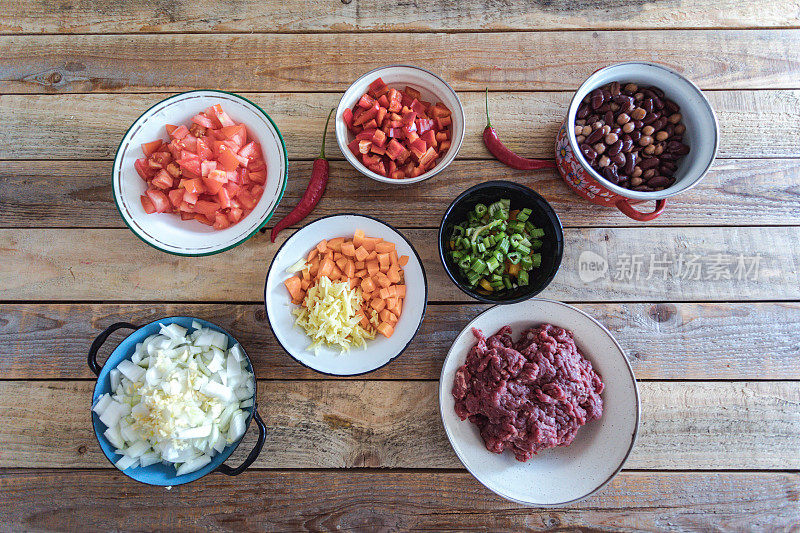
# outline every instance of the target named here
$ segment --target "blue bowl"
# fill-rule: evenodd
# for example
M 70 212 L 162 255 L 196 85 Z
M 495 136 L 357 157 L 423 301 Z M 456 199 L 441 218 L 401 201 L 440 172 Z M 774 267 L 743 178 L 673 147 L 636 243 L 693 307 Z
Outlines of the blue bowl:
M 159 324 L 167 325 L 175 323 L 190 330 L 193 321 L 226 334 L 228 338 L 229 346 L 239 342 L 235 338 L 218 326 L 202 319 L 189 317 L 167 317 L 150 323 L 141 327 L 128 323 L 122 322 L 111 325 L 95 339 L 89 351 L 88 364 L 98 377 L 92 399 L 92 406 L 102 394 L 111 393 L 110 370 L 117 367 L 121 361 L 131 358 L 135 350 L 135 345 L 151 335 L 158 334 L 160 330 Z M 257 411 L 256 390 L 253 405 L 248 411 L 247 429 L 254 418 L 259 428 L 259 437 L 256 445 L 243 464 L 236 468 L 231 468 L 223 463 L 239 445 L 242 439 L 229 445 L 220 453 L 214 456 L 209 464 L 199 470 L 177 477 L 175 466 L 158 463 L 145 467 L 131 467 L 121 472 L 134 480 L 148 485 L 167 486 L 180 485 L 194 481 L 214 471 L 229 475 L 238 475 L 253 463 L 258 456 L 265 441 L 266 428 Z M 110 334 L 119 329 L 131 329 L 135 331 L 126 338 L 113 350 L 105 364 L 101 367 L 96 360 L 97 353 Z M 115 448 L 104 435 L 106 427 L 99 419 L 98 415 L 92 411 L 91 416 L 96 437 L 104 454 L 113 465 L 121 456 L 115 453 Z M 252 374 L 253 368 L 249 358 L 243 348 L 247 362 L 247 368 Z

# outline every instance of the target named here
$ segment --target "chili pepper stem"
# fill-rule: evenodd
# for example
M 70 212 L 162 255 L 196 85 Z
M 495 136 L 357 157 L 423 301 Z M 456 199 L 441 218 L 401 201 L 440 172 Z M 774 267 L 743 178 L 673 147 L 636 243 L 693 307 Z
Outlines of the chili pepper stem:
M 333 107 L 330 111 L 326 121 L 325 128 L 323 132 L 322 145 L 320 156 L 321 159 L 325 159 L 325 148 L 326 136 L 329 124 L 330 119 L 335 109 Z
M 488 107 L 488 87 L 486 87 L 485 96 L 485 109 L 487 121 L 487 127 L 491 128 L 492 127 L 489 116 Z

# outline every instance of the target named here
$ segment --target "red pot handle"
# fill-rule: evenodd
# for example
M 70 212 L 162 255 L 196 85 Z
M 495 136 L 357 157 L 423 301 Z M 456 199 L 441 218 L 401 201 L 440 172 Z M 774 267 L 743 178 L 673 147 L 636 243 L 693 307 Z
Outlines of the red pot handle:
M 627 199 L 620 199 L 615 205 L 622 213 L 631 218 L 638 221 L 650 221 L 658 217 L 663 211 L 665 207 L 666 201 L 665 199 L 660 199 L 656 201 L 656 206 L 654 211 L 650 213 L 643 213 L 633 208 L 630 204 Z

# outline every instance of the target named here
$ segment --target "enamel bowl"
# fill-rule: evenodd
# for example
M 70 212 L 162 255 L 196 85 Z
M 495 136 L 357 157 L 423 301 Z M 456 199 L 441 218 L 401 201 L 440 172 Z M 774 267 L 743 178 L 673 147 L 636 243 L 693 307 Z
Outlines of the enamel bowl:
M 337 142 L 342 153 L 349 163 L 364 175 L 381 182 L 399 185 L 411 184 L 429 179 L 444 170 L 455 158 L 461 146 L 464 137 L 465 127 L 464 109 L 459 98 L 450 85 L 433 73 L 419 67 L 404 65 L 392 65 L 379 68 L 362 75 L 344 93 L 337 108 L 335 121 Z M 423 100 L 434 103 L 441 102 L 451 110 L 452 126 L 451 146 L 447 152 L 431 170 L 414 178 L 396 179 L 383 176 L 370 170 L 360 162 L 350 150 L 347 145 L 356 138 L 348 129 L 342 116 L 346 109 L 353 108 L 372 82 L 380 77 L 389 86 L 400 90 L 408 86 L 420 91 Z
M 141 327 L 125 322 L 115 323 L 103 331 L 93 342 L 88 355 L 88 366 L 97 375 L 97 379 L 90 404 L 94 405 L 100 396 L 111 392 L 110 371 L 123 361 L 132 357 L 137 343 L 143 342 L 150 335 L 159 334 L 160 324 L 167 325 L 175 323 L 193 332 L 192 323 L 196 321 L 204 327 L 219 331 L 227 335 L 229 346 L 239 343 L 234 337 L 218 326 L 202 319 L 190 317 L 167 317 L 152 322 Z M 134 480 L 145 484 L 161 486 L 173 486 L 189 483 L 215 471 L 231 476 L 238 475 L 248 468 L 257 458 L 264 444 L 266 436 L 266 427 L 257 411 L 257 386 L 252 406 L 246 409 L 249 413 L 247 424 L 248 429 L 254 419 L 259 429 L 259 437 L 254 447 L 240 466 L 233 468 L 224 463 L 238 447 L 242 438 L 226 447 L 222 452 L 215 455 L 209 464 L 194 472 L 178 476 L 173 465 L 158 463 L 145 467 L 133 467 L 125 469 L 122 473 Z M 113 464 L 122 457 L 116 454 L 114 447 L 103 434 L 107 427 L 92 410 L 91 417 L 96 438 L 106 458 Z M 111 333 L 120 329 L 134 330 L 111 353 L 102 367 L 97 361 L 97 353 Z M 248 364 L 247 370 L 255 375 L 249 356 L 241 347 Z
M 571 306 L 551 300 L 531 299 L 520 303 L 493 307 L 482 313 L 466 326 L 455 340 L 444 363 L 439 384 L 440 411 L 445 431 L 457 456 L 472 475 L 490 490 L 511 501 L 529 506 L 561 506 L 587 497 L 608 483 L 619 472 L 634 446 L 640 420 L 640 404 L 636 380 L 624 352 L 607 329 L 587 314 Z M 572 331 L 579 350 L 602 378 L 605 388 L 601 396 L 604 404 L 602 417 L 579 428 L 572 445 L 543 450 L 525 463 L 517 461 L 509 450 L 500 455 L 488 451 L 476 426 L 468 420 L 463 421 L 455 414 L 452 390 L 456 371 L 464 362 L 469 351 L 477 343 L 471 328 L 478 328 L 488 337 L 506 325 L 510 325 L 516 341 L 523 329 L 549 323 Z
M 270 266 L 265 285 L 265 305 L 268 319 L 274 335 L 285 351 L 301 364 L 324 374 L 342 376 L 351 376 L 373 371 L 389 363 L 404 351 L 417 333 L 425 314 L 427 299 L 427 282 L 424 268 L 417 253 L 408 240 L 398 231 L 389 225 L 375 218 L 353 214 L 341 214 L 321 218 L 301 228 L 285 241 L 276 254 Z M 379 237 L 395 244 L 398 256 L 408 255 L 409 261 L 403 268 L 407 292 L 400 318 L 391 337 L 386 338 L 377 333 L 375 340 L 367 340 L 367 348 L 354 348 L 349 352 L 340 354 L 339 348 L 320 346 L 318 353 L 308 349 L 312 341 L 300 327 L 294 325 L 295 317 L 291 312 L 295 307 L 283 282 L 291 275 L 285 271 L 308 254 L 321 240 L 342 237 L 351 238 L 357 229 L 361 229 L 368 237 Z
M 123 137 L 115 157 L 112 178 L 114 201 L 126 225 L 144 242 L 162 251 L 182 256 L 201 256 L 219 253 L 237 246 L 252 236 L 269 221 L 282 197 L 286 186 L 288 162 L 284 141 L 275 123 L 260 107 L 243 97 L 227 92 L 211 90 L 200 90 L 183 93 L 167 98 L 149 109 L 136 120 Z M 140 145 L 159 138 L 166 139 L 165 124 L 188 124 L 193 116 L 215 104 L 220 104 L 233 120 L 244 123 L 250 135 L 260 143 L 267 166 L 267 179 L 262 196 L 253 211 L 238 223 L 224 230 L 216 230 L 195 220 L 182 221 L 179 216 L 167 213 L 147 214 L 141 205 L 140 196 L 145 193 L 146 185 L 134 168 L 134 160 L 144 157 Z

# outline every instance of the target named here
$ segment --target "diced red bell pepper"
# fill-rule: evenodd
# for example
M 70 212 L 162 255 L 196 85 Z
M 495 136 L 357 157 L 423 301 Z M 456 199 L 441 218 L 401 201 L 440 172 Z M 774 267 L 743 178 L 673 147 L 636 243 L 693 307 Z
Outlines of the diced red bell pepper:
M 377 101 L 380 106 L 386 108 L 388 108 L 389 105 L 388 92 L 387 93 L 380 96 Z
M 421 134 L 426 132 L 432 130 L 435 124 L 434 120 L 430 119 L 417 119 L 416 123 L 417 125 L 418 132 Z
M 373 154 L 383 155 L 386 153 L 386 149 L 383 147 L 377 145 L 373 144 L 370 148 L 370 152 L 375 153 Z
M 381 147 L 385 145 L 387 138 L 386 134 L 381 130 L 374 130 L 372 138 L 373 145 L 381 146 Z
M 451 141 L 449 140 L 445 140 L 440 143 L 439 148 L 440 152 L 443 153 L 447 151 L 450 147 L 451 145 Z
M 379 128 L 383 123 L 386 115 L 388 111 L 385 107 L 380 107 L 377 114 L 375 118 L 375 120 Z
M 366 109 L 372 108 L 376 104 L 376 100 L 368 94 L 366 93 L 361 96 L 361 97 L 357 104 L 360 107 Z
M 435 134 L 434 130 L 428 130 L 419 137 L 425 142 L 427 146 L 431 147 L 435 147 L 438 145 Z
M 378 130 L 374 129 L 368 129 L 370 130 L 365 129 L 358 134 L 356 135 L 356 139 L 359 140 L 372 140 L 374 133 Z
M 444 117 L 449 117 L 451 114 L 450 110 L 443 104 L 440 103 L 430 107 L 428 114 L 433 118 Z
M 367 154 L 370 150 L 371 145 L 372 147 L 372 141 L 362 140 L 359 143 L 358 147 L 359 153 L 363 154 Z
M 434 119 L 436 123 L 436 128 L 439 130 L 443 130 L 447 127 L 452 124 L 452 121 L 450 116 L 445 116 L 447 117 L 437 117 Z
M 343 119 L 348 129 L 352 131 L 353 127 L 353 111 L 349 108 L 347 108 L 343 113 Z
M 382 95 L 388 92 L 388 88 L 383 80 L 379 77 L 370 84 L 368 88 L 368 92 L 372 97 L 377 99 Z
M 387 145 L 386 149 L 386 153 L 391 159 L 396 160 L 405 150 L 402 144 L 395 139 L 391 139 Z
M 449 139 L 450 137 L 449 132 L 450 131 L 447 130 L 443 131 L 438 131 L 436 134 L 436 138 L 437 142 L 442 142 Z
M 415 122 L 417 113 L 413 111 L 409 111 L 402 114 L 402 121 L 403 125 L 408 126 L 414 125 L 416 129 Z
M 398 113 L 402 108 L 402 94 L 397 89 L 390 88 L 388 95 L 389 104 L 387 107 L 388 111 L 392 113 Z
M 419 159 L 426 153 L 427 147 L 426 143 L 422 139 L 418 139 L 410 144 L 410 150 L 415 157 Z
M 415 99 L 409 107 L 419 116 L 427 116 L 427 107 L 419 101 Z
M 373 106 L 367 109 L 354 120 L 354 125 L 362 125 L 368 122 L 376 117 L 380 107 L 376 102 Z
M 406 178 L 406 175 L 404 171 L 400 169 L 397 169 L 391 173 L 391 177 L 395 179 L 402 179 Z
M 359 140 L 355 139 L 353 141 L 348 144 L 348 147 L 353 154 L 357 157 L 360 157 L 361 154 L 359 150 Z
M 409 146 L 419 138 L 418 134 L 414 131 L 407 131 L 405 127 L 400 131 L 403 131 L 405 140 L 406 140 L 406 145 Z
M 420 166 L 424 165 L 428 165 L 430 163 L 434 162 L 438 156 L 436 149 L 432 147 L 429 147 L 422 157 L 421 156 L 419 160 Z
M 413 99 L 420 99 L 421 97 L 421 93 L 417 90 L 409 86 L 405 86 L 405 93 Z
M 378 174 L 384 176 L 386 176 L 386 170 L 384 165 L 382 161 L 379 161 L 379 162 L 370 166 L 369 165 L 369 169 Z
M 362 163 L 366 166 L 368 167 L 377 163 L 381 160 L 380 156 L 375 154 L 365 154 L 363 155 L 362 156 Z

